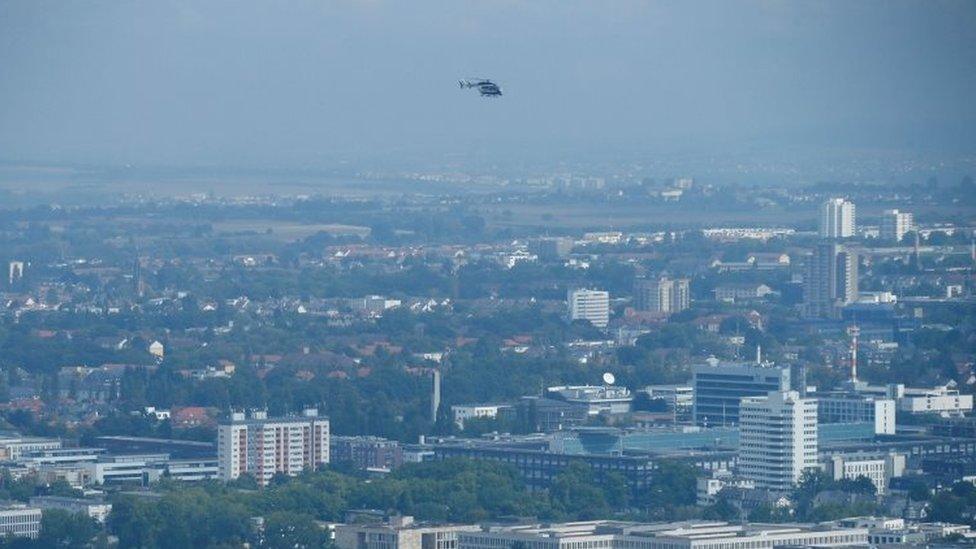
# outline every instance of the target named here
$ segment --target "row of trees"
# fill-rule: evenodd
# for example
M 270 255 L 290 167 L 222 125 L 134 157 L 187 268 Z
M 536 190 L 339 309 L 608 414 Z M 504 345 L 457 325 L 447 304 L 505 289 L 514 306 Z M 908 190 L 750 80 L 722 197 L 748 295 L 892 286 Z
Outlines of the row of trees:
M 229 484 L 208 483 L 191 486 L 168 483 L 160 484 L 161 499 L 132 496 L 117 496 L 109 522 L 110 531 L 119 537 L 120 546 L 168 548 L 230 546 L 246 542 L 272 547 L 322 547 L 325 541 L 314 521 L 342 521 L 349 509 L 377 509 L 413 516 L 420 520 L 470 523 L 512 517 L 535 517 L 541 520 L 577 520 L 614 517 L 675 517 L 675 508 L 687 508 L 694 503 L 694 472 L 679 464 L 666 464 L 650 489 L 635 495 L 620 476 L 595 472 L 581 462 L 574 463 L 554 479 L 547 492 L 529 491 L 515 469 L 505 464 L 458 459 L 407 465 L 387 477 L 376 479 L 359 478 L 330 471 L 310 472 L 295 478 L 276 477 L 271 486 L 258 490 L 252 479 L 244 478 Z M 264 517 L 264 528 L 257 528 L 251 517 Z

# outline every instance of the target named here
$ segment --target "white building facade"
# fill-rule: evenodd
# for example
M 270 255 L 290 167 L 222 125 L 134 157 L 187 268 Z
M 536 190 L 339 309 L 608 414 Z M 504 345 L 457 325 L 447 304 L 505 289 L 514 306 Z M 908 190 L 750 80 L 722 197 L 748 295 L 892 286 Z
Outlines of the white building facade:
M 742 399 L 740 407 L 740 445 L 738 459 L 738 473 L 740 477 L 754 482 L 757 488 L 787 491 L 795 486 L 806 470 L 818 469 L 817 408 L 817 399 L 802 398 L 797 391 L 776 391 L 762 397 L 747 397 Z
M 0 536 L 26 537 L 27 538 L 35 539 L 39 536 L 42 516 L 42 510 L 37 507 L 30 507 L 20 504 L 17 504 L 0 507 Z
M 584 289 L 569 291 L 568 300 L 570 320 L 587 320 L 594 326 L 601 329 L 606 328 L 609 322 L 609 295 L 607 291 Z
M 820 209 L 819 234 L 821 238 L 848 238 L 854 236 L 856 228 L 856 212 L 854 203 L 841 198 L 831 198 L 822 204 Z

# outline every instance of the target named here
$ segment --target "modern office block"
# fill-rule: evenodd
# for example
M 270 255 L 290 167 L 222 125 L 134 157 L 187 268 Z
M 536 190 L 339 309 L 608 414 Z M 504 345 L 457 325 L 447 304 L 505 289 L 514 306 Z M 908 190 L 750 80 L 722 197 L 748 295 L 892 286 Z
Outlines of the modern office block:
M 692 366 L 694 393 L 694 417 L 697 424 L 710 427 L 735 425 L 739 423 L 739 413 L 740 401 L 743 397 L 764 396 L 772 391 L 785 391 L 791 388 L 791 371 L 789 367 L 780 367 L 768 364 L 724 362 L 712 360 L 705 363 Z
M 804 471 L 818 469 L 817 408 L 817 399 L 801 397 L 797 391 L 776 391 L 762 397 L 743 397 L 740 412 L 740 434 L 738 464 L 738 474 L 741 478 L 753 481 L 757 487 L 780 491 L 789 491 L 800 481 Z
M 609 322 L 609 293 L 604 291 L 585 289 L 577 289 L 569 292 L 568 297 L 569 316 L 571 320 L 587 320 L 594 326 L 601 329 L 606 328 Z

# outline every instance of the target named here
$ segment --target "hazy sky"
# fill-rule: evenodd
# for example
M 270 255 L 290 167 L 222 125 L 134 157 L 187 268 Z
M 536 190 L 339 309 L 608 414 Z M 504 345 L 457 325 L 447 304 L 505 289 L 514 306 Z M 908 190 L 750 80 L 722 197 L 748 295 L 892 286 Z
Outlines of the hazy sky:
M 226 0 L 83 1 L 0 0 L 0 160 L 11 162 L 71 162 L 152 165 L 324 166 L 339 156 L 388 159 L 407 153 L 444 157 L 477 149 L 499 154 L 629 150 L 720 150 L 753 144 L 774 147 L 836 146 L 976 150 L 976 3 L 972 1 L 678 1 L 668 2 L 592 1 L 316 1 Z M 456 79 L 467 76 L 495 78 L 507 95 L 494 101 L 457 88 Z

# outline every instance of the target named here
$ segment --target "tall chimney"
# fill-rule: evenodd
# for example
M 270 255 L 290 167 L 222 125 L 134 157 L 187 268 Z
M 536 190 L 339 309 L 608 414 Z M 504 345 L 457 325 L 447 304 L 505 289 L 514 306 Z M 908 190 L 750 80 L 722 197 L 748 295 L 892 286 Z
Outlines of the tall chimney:
M 431 408 L 431 421 L 436 423 L 440 404 L 441 397 L 440 374 L 439 370 L 435 369 L 432 372 Z
M 850 373 L 852 382 L 857 382 L 857 361 L 858 343 L 859 329 L 857 325 L 852 325 L 846 330 L 851 339 L 849 352 L 850 356 L 851 366 Z

